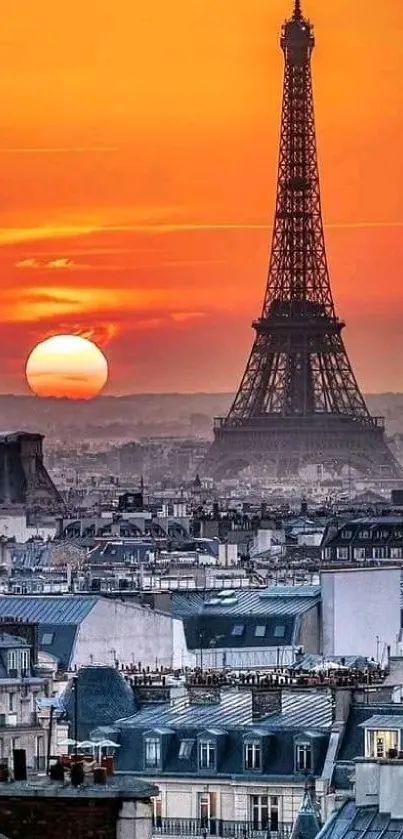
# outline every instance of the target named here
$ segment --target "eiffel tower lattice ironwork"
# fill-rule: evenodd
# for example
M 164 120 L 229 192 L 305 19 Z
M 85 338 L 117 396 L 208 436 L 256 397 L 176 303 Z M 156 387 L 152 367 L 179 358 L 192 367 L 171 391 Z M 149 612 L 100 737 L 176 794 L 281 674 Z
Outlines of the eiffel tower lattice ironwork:
M 205 470 L 217 477 L 234 474 L 246 466 L 264 464 L 277 476 L 295 473 L 309 463 L 323 464 L 336 472 L 348 464 L 371 477 L 401 478 L 400 469 L 385 441 L 383 420 L 370 415 L 354 375 L 341 335 L 344 324 L 336 315 L 331 288 L 324 240 L 316 143 L 311 71 L 311 57 L 314 44 L 313 26 L 302 13 L 300 0 L 295 0 L 293 12 L 282 28 L 281 41 L 285 62 L 276 207 L 269 273 L 261 316 L 253 324 L 256 336 L 241 384 L 227 417 L 215 419 L 215 439 L 205 462 Z

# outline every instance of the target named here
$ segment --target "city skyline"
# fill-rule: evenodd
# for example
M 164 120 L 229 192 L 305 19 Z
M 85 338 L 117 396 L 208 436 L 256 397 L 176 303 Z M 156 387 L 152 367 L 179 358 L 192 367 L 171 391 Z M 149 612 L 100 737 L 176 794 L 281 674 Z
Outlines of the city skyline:
M 111 2 L 63 3 L 56 9 L 46 0 L 35 9 L 25 0 L 20 9 L 7 9 L 0 49 L 0 79 L 3 115 L 0 137 L 0 171 L 3 184 L 0 225 L 1 294 L 3 349 L 2 392 L 26 392 L 23 373 L 25 358 L 35 342 L 66 329 L 94 339 L 104 349 L 110 364 L 110 380 L 106 392 L 235 391 L 251 342 L 250 321 L 259 314 L 266 277 L 274 205 L 283 64 L 279 43 L 280 26 L 293 4 L 287 0 L 231 0 L 194 2 L 190 10 L 184 0 L 157 0 L 138 12 L 128 0 Z M 333 290 L 339 315 L 347 321 L 346 341 L 360 385 L 367 392 L 402 389 L 403 363 L 401 267 L 403 263 L 403 180 L 399 147 L 403 98 L 398 72 L 402 56 L 403 8 L 388 0 L 371 19 L 362 0 L 350 8 L 346 0 L 326 10 L 318 0 L 306 0 L 302 6 L 315 25 L 317 45 L 312 59 L 325 230 Z

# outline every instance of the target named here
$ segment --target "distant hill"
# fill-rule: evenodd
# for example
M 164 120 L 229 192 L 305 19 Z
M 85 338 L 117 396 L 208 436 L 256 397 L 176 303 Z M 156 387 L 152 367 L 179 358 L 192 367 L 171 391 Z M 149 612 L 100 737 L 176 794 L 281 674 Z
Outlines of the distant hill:
M 230 393 L 197 393 L 185 394 L 169 393 L 164 394 L 138 394 L 122 396 L 102 396 L 92 401 L 75 401 L 63 399 L 43 399 L 32 396 L 0 395 L 0 430 L 24 430 L 39 431 L 54 440 L 78 440 L 101 439 L 116 441 L 120 439 L 133 439 L 151 436 L 196 436 L 207 437 L 211 435 L 212 417 L 226 415 L 234 395 Z M 367 402 L 372 414 L 385 417 L 388 436 L 403 432 L 403 393 L 367 394 Z

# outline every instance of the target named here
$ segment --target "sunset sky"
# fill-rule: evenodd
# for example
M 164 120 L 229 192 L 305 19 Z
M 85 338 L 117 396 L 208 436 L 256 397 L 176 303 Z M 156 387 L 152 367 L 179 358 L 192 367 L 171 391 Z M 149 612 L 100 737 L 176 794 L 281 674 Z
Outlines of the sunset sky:
M 35 342 L 59 332 L 75 332 L 98 341 L 110 363 L 109 393 L 179 391 L 231 391 L 237 387 L 253 337 L 249 322 L 259 314 L 265 283 L 274 204 L 283 61 L 279 45 L 279 27 L 292 8 L 292 0 L 19 0 L 3 8 L 0 42 L 0 230 L 1 392 L 26 392 L 24 361 Z M 368 4 L 368 0 L 304 0 L 304 11 L 315 24 L 317 44 L 312 58 L 324 218 L 333 290 L 339 315 L 347 321 L 346 342 L 359 381 L 365 391 L 403 390 L 403 1 L 394 0 Z

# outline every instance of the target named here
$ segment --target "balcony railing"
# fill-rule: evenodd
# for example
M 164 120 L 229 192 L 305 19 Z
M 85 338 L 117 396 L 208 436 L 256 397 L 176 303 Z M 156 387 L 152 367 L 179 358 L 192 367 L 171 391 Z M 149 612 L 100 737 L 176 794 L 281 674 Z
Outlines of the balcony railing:
M 154 836 L 167 836 L 200 837 L 204 839 L 211 836 L 224 837 L 224 839 L 289 839 L 292 831 L 292 824 L 284 823 L 278 825 L 276 830 L 272 830 L 269 824 L 264 820 L 257 822 L 253 820 L 249 821 L 234 821 L 211 818 L 206 820 L 202 819 L 169 818 L 154 816 L 152 831 Z

